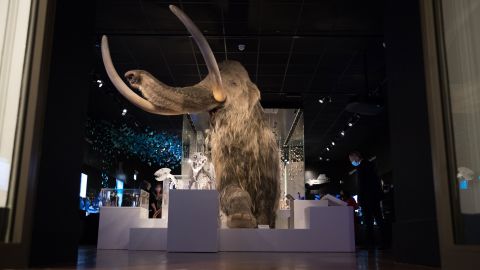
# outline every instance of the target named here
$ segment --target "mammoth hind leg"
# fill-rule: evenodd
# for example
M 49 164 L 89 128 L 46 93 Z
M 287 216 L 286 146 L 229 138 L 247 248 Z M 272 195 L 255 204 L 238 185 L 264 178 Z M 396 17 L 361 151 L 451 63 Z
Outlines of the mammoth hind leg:
M 220 193 L 220 203 L 223 211 L 227 216 L 227 226 L 230 228 L 252 228 L 256 227 L 257 223 L 255 218 L 252 212 L 252 201 L 249 193 L 242 189 L 238 186 L 234 185 L 229 185 L 222 189 Z

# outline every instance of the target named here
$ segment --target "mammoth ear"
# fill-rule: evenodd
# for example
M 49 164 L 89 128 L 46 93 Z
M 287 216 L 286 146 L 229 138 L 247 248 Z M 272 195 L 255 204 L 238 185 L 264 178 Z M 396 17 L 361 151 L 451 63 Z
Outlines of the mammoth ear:
M 247 83 L 248 91 L 248 98 L 250 109 L 252 109 L 260 100 L 260 92 L 258 88 L 254 83 L 249 80 Z

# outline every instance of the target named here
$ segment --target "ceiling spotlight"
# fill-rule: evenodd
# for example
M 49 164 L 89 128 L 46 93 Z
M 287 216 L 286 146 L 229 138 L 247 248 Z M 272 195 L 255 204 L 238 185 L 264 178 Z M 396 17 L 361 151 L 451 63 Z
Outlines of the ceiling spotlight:
M 331 103 L 332 103 L 332 98 L 330 97 L 328 97 L 328 102 Z
M 330 160 L 330 158 L 327 158 L 326 161 L 329 162 Z
M 335 146 L 335 142 L 331 141 L 333 142 L 331 142 L 332 146 Z
M 127 109 L 123 109 L 122 112 L 122 116 L 125 116 L 127 113 Z
M 340 132 L 341 136 L 345 136 L 345 131 L 342 131 Z
M 353 123 L 349 122 L 348 125 L 350 127 L 354 126 L 353 125 Z
M 325 102 L 325 98 L 323 97 L 319 99 L 319 103 L 323 104 Z
M 384 42 L 383 41 L 382 45 L 385 49 L 386 47 L 386 43 Z
M 246 47 L 246 45 L 244 44 L 239 44 L 238 47 L 239 52 L 240 51 L 244 51 Z
M 319 160 L 322 161 L 323 159 L 323 157 L 319 157 Z
M 330 151 L 330 148 L 328 147 L 325 148 L 327 149 L 325 150 Z
M 99 79 L 95 82 L 97 82 L 99 88 L 101 88 L 103 85 L 103 81 Z

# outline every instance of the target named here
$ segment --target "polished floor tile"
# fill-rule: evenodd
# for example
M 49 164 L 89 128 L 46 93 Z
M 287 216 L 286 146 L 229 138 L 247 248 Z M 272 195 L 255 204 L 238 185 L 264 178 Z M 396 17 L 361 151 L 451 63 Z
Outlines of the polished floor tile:
M 355 254 L 345 253 L 259 253 L 233 252 L 211 253 L 171 253 L 151 251 L 102 250 L 96 250 L 92 248 L 82 248 L 79 252 L 79 258 L 77 267 L 59 267 L 55 269 L 107 269 L 164 270 L 177 269 L 175 270 L 197 269 L 220 270 L 306 270 L 313 269 L 317 270 L 326 269 L 338 270 L 365 269 L 385 270 L 394 269 L 417 270 L 432 268 L 395 263 L 388 252 L 372 251 L 359 251 Z

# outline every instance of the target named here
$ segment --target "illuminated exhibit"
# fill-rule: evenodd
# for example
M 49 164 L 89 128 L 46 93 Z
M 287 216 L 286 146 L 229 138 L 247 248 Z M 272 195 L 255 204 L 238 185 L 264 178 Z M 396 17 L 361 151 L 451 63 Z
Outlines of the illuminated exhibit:
M 181 88 L 167 86 L 145 71 L 139 70 L 128 71 L 125 75 L 131 87 L 140 91 L 143 98 L 134 93 L 121 79 L 113 66 L 106 37 L 102 37 L 102 57 L 108 75 L 119 92 L 133 104 L 150 113 L 164 115 L 184 114 L 183 121 L 182 142 L 183 146 L 182 173 L 176 177 L 170 174 L 170 168 L 163 168 L 154 173 L 157 180 L 163 184 L 156 185 L 153 206 L 157 219 L 149 220 L 147 209 L 138 207 L 136 203 L 122 204 L 115 198 L 125 196 L 122 190 L 102 190 L 103 197 L 113 197 L 108 205 L 101 207 L 98 249 L 152 249 L 187 252 L 192 251 L 339 251 L 350 252 L 354 250 L 352 208 L 332 196 L 325 196 L 323 201 L 305 201 L 303 113 L 301 109 L 263 109 L 259 102 L 261 94 L 241 64 L 233 61 L 223 62 L 218 66 L 208 43 L 197 27 L 180 9 L 171 5 L 170 10 L 180 19 L 197 43 L 209 70 L 208 76 L 197 85 Z M 123 224 L 112 231 L 107 224 L 118 222 Z M 325 239 L 322 244 L 310 242 L 311 237 Z M 156 240 L 147 237 L 153 234 L 159 235 Z M 235 228 L 250 228 L 251 230 L 235 230 Z M 122 238 L 122 234 L 130 235 L 129 239 Z M 162 203 L 156 205 L 158 195 Z M 192 245 L 191 237 L 196 239 Z
M 263 109 L 259 103 L 260 93 L 256 85 L 252 83 L 244 67 L 236 61 L 227 61 L 218 65 L 207 41 L 195 24 L 177 7 L 170 5 L 170 10 L 181 20 L 196 42 L 209 70 L 209 76 L 195 86 L 176 88 L 163 84 L 146 71 L 140 70 L 128 71 L 125 75 L 131 87 L 140 90 L 145 99 L 137 95 L 124 83 L 115 70 L 110 55 L 107 38 L 102 37 L 102 55 L 106 70 L 112 82 L 124 97 L 137 106 L 150 113 L 165 115 L 174 115 L 209 111 L 211 131 L 209 135 L 209 142 L 211 149 L 211 157 L 215 170 L 222 211 L 226 214 L 228 226 L 232 228 L 254 228 L 259 224 L 274 227 L 280 192 L 279 185 L 280 162 L 278 158 L 279 150 L 272 131 L 265 121 Z

